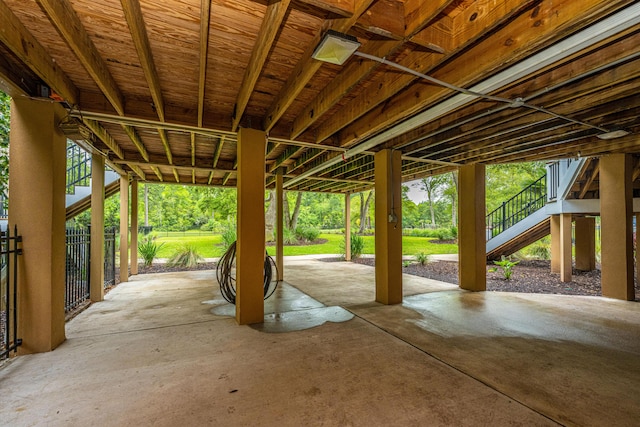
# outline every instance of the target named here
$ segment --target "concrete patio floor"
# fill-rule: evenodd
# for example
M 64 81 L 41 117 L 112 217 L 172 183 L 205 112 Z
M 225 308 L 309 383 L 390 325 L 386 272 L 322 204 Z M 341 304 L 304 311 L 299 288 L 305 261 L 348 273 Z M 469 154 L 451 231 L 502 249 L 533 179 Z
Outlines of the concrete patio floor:
M 374 302 L 373 268 L 351 263 L 327 263 L 307 258 L 290 258 L 286 260 L 285 282 L 265 304 L 265 323 L 252 326 L 238 326 L 232 316 L 235 309 L 221 298 L 213 270 L 136 276 L 109 293 L 104 302 L 94 304 L 67 324 L 67 340 L 53 352 L 17 357 L 0 368 L 0 425 L 35 425 L 67 426 L 86 425 L 352 426 L 513 425 L 637 425 L 640 418 L 640 304 L 603 298 L 462 291 L 455 285 L 404 275 L 404 304 L 387 307 Z

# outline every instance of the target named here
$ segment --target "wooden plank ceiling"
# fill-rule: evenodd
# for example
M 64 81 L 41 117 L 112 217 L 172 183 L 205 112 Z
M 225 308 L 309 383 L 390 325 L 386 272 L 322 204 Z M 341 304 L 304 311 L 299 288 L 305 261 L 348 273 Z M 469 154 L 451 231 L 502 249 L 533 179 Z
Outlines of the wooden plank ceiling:
M 374 153 L 384 147 L 403 151 L 403 180 L 415 179 L 471 163 L 500 163 L 640 151 L 640 59 L 640 6 L 631 0 L 285 0 L 276 1 L 224 0 L 0 0 L 0 86 L 13 96 L 48 97 L 64 104 L 70 115 L 61 125 L 67 134 L 102 152 L 115 169 L 144 181 L 224 186 L 236 185 L 236 133 L 239 127 L 262 129 L 269 135 L 265 169 L 267 186 L 273 186 L 277 170 L 284 172 L 286 188 L 309 191 L 354 192 L 372 187 Z M 352 35 L 361 43 L 359 51 L 403 66 L 475 93 L 448 88 L 376 60 L 354 56 L 341 66 L 319 62 L 310 56 L 328 29 Z M 618 139 L 602 140 L 595 135 L 621 128 L 630 133 Z M 477 91 L 491 97 L 474 96 Z

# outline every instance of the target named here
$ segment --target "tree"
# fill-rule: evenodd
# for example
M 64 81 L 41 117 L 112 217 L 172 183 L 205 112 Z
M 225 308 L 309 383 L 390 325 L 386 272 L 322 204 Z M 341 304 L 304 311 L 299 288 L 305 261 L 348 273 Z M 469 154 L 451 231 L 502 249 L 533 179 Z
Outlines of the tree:
M 10 104 L 11 100 L 9 96 L 0 90 L 0 195 L 8 195 L 9 162 L 9 139 L 10 117 Z
M 359 193 L 360 195 L 360 222 L 359 233 L 362 234 L 364 233 L 366 229 L 371 228 L 371 224 L 369 216 L 369 210 L 372 199 L 373 199 L 374 191 L 370 190 L 365 200 L 364 196 L 364 192 Z
M 436 225 L 436 221 L 435 210 L 434 204 L 438 197 L 438 192 L 445 183 L 447 178 L 447 176 L 443 174 L 441 175 L 434 175 L 421 179 L 421 189 L 426 192 L 427 196 L 427 200 L 430 210 L 431 219 L 431 223 L 434 227 Z

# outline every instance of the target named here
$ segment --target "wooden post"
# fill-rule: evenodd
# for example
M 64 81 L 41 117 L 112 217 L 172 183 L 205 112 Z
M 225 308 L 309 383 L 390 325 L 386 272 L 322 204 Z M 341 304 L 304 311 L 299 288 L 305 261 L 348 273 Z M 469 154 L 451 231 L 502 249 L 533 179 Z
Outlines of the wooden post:
M 351 261 L 351 212 L 350 193 L 346 193 L 345 196 L 345 261 Z
M 276 263 L 278 274 L 278 280 L 283 280 L 284 272 L 283 245 L 284 247 L 283 237 L 284 233 L 283 229 L 284 225 L 283 203 L 284 199 L 283 182 L 283 176 L 282 169 L 279 168 L 276 175 Z
M 582 271 L 592 271 L 596 269 L 595 246 L 595 218 L 591 217 L 575 217 L 575 261 L 576 269 Z
M 238 218 L 236 274 L 236 321 L 240 324 L 250 324 L 264 322 L 263 278 L 265 251 L 265 220 L 264 209 L 266 132 L 245 128 L 241 128 L 238 133 L 237 154 L 238 163 L 237 182 Z
M 463 289 L 475 291 L 486 291 L 486 259 L 485 202 L 485 166 L 478 164 L 462 166 L 459 169 L 459 201 L 458 205 L 459 213 L 459 286 Z
M 104 157 L 96 154 L 92 154 L 91 205 L 91 238 L 90 285 L 90 298 L 93 303 L 104 300 L 104 209 L 105 193 L 104 189 L 105 173 L 105 162 Z
M 550 223 L 551 245 L 550 249 L 551 255 L 551 273 L 560 273 L 561 258 L 560 243 L 560 215 L 552 215 L 550 219 Z
M 561 213 L 560 216 L 560 276 L 561 282 L 571 282 L 572 278 L 572 214 Z
M 137 253 L 138 244 L 138 181 L 134 179 L 131 183 L 131 228 L 130 257 L 131 261 L 130 272 L 131 275 L 138 275 L 138 251 Z
M 128 229 L 129 221 L 128 223 L 129 209 L 129 181 L 127 176 L 121 176 L 120 179 L 120 250 L 119 254 L 120 262 L 120 282 L 127 282 L 129 277 L 128 266 Z
M 402 215 L 401 192 L 401 152 L 387 149 L 379 151 L 375 155 L 375 244 L 376 261 L 375 266 L 376 294 L 376 301 L 385 304 L 396 304 L 401 303 L 403 298 L 402 281 Z

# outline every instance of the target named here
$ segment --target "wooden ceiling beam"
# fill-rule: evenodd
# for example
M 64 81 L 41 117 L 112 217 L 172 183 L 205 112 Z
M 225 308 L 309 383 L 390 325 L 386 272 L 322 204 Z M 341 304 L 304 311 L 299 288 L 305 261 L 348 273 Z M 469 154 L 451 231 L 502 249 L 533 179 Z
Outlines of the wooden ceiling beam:
M 234 116 L 232 119 L 231 131 L 236 131 L 238 127 L 255 86 L 280 28 L 288 11 L 290 0 L 280 0 L 268 3 L 266 12 L 263 20 L 248 64 L 246 68 L 234 108 Z
M 596 0 L 586 0 L 580 4 L 566 0 L 559 1 L 543 0 L 534 3 L 535 7 L 533 13 L 521 13 L 521 7 L 510 2 L 504 4 L 511 7 L 515 17 L 508 25 L 499 26 L 491 37 L 483 40 L 465 51 L 465 55 L 457 57 L 438 69 L 432 76 L 453 84 L 464 86 L 483 79 L 509 64 L 514 63 L 551 42 L 578 30 L 588 22 L 587 16 L 592 18 L 602 12 L 611 10 L 614 5 Z M 429 85 L 416 85 L 414 89 L 405 91 L 370 110 L 359 119 L 350 124 L 340 131 L 341 146 L 351 145 L 419 111 L 450 94 L 451 90 Z M 473 67 L 469 66 L 468 58 L 474 58 Z M 559 9 L 563 10 L 563 14 L 556 14 Z M 485 17 L 495 17 L 492 12 Z
M 323 62 L 312 59 L 312 55 L 317 45 L 321 40 L 324 35 L 324 28 L 322 28 L 310 44 L 288 79 L 280 92 L 275 98 L 271 105 L 267 110 L 263 123 L 263 130 L 270 131 L 275 125 L 316 72 L 321 66 Z M 336 19 L 331 22 L 327 29 L 345 33 L 355 24 L 357 20 L 370 6 L 373 0 L 355 0 L 354 11 L 353 15 L 347 18 Z
M 134 145 L 145 160 L 148 161 L 149 159 L 149 155 L 144 145 L 137 132 L 133 126 L 126 125 L 122 125 L 122 127 L 125 131 Z
M 49 85 L 51 89 L 72 105 L 77 105 L 79 96 L 79 91 L 72 81 L 61 69 L 47 51 L 25 27 L 4 2 L 0 2 L 0 41 L 10 50 L 39 77 Z M 20 88 L 20 82 L 11 82 Z
M 198 96 L 198 126 L 203 128 L 204 107 L 204 103 L 206 83 L 206 77 L 208 61 L 209 32 L 210 28 L 211 0 L 201 0 L 200 19 L 200 35 L 199 58 Z
M 165 122 L 165 114 L 164 103 L 160 81 L 153 57 L 153 55 L 140 5 L 139 0 L 121 0 L 122 8 L 136 49 L 140 64 L 145 76 L 150 93 L 154 103 L 154 108 L 161 122 Z
M 143 170 L 137 165 L 127 165 L 130 169 L 144 181 L 146 181 L 146 176 Z
M 344 17 L 349 17 L 353 16 L 354 12 L 354 0 L 297 0 L 301 3 L 310 5 L 322 10 Z
M 157 128 L 158 132 L 160 138 L 169 164 L 173 164 L 173 157 L 170 146 L 168 138 L 168 136 L 165 130 L 161 128 Z
M 405 37 L 405 20 L 404 3 L 396 0 L 387 0 L 374 2 L 365 14 L 361 15 L 356 24 L 356 27 L 360 28 L 372 34 L 395 40 L 403 40 Z
M 405 35 L 409 37 L 416 34 L 426 26 L 449 6 L 452 2 L 448 0 L 425 1 L 423 0 L 406 0 L 404 5 L 405 15 L 404 21 L 406 30 L 405 31 Z
M 160 182 L 163 182 L 164 180 L 162 173 L 160 171 L 159 167 L 155 166 L 151 166 L 151 168 L 158 178 Z
M 491 13 L 483 13 L 476 18 L 478 25 L 473 26 L 473 31 L 464 32 L 462 36 L 454 37 L 453 32 L 448 36 L 452 41 L 452 48 L 444 55 L 425 52 L 421 49 L 416 49 L 408 53 L 398 64 L 423 73 L 427 73 L 443 62 L 452 58 L 458 53 L 465 49 L 490 32 L 512 19 L 522 12 L 522 4 L 513 0 L 502 0 L 491 9 Z M 366 91 L 352 100 L 341 110 L 340 114 L 335 114 L 318 129 L 317 142 L 323 141 L 341 129 L 354 127 L 350 124 L 362 117 L 377 106 L 384 110 L 387 105 L 387 100 L 393 97 L 418 79 L 413 74 L 400 73 L 386 73 L 377 83 L 377 90 Z M 341 146 L 350 146 L 361 134 L 354 138 L 355 134 L 349 129 L 341 133 Z M 436 91 L 440 94 L 452 92 L 451 90 L 438 87 Z M 431 89 L 434 85 L 424 85 Z M 462 19 L 462 14 L 455 19 Z M 419 102 L 422 98 L 416 98 Z M 409 91 L 413 96 L 413 91 Z M 528 4 L 534 0 L 530 0 Z
M 120 159 L 124 159 L 124 153 L 122 149 L 115 140 L 99 122 L 93 120 L 87 119 L 83 119 L 83 122 L 98 139 L 113 153 Z
M 114 79 L 109 71 L 106 63 L 96 48 L 71 4 L 68 0 L 36 0 L 53 25 L 77 57 L 119 115 L 124 115 L 124 98 Z
M 176 168 L 174 167 L 172 170 L 176 183 L 180 183 L 180 180 L 178 172 Z

